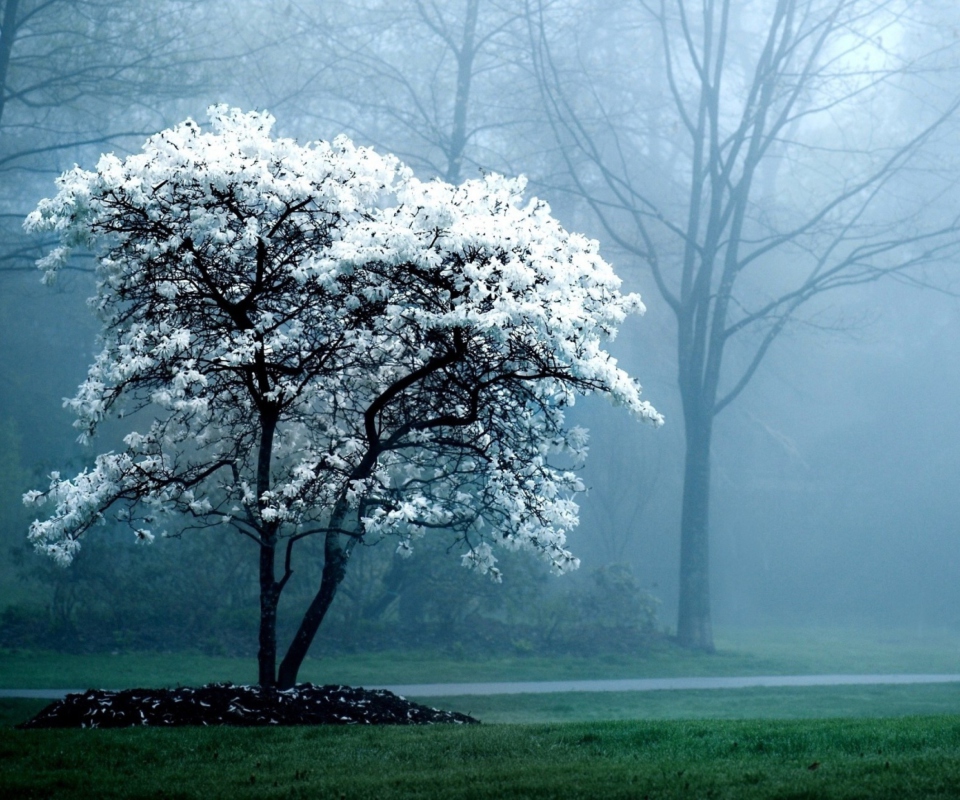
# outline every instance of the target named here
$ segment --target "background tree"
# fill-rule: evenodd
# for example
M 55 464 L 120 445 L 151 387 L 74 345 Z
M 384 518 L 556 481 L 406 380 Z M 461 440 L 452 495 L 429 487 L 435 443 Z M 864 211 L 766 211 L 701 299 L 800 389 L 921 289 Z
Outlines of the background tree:
M 564 411 L 578 393 L 598 392 L 653 423 L 661 418 L 600 346 L 629 312 L 643 310 L 638 296 L 619 294 L 619 280 L 597 254 L 597 243 L 566 232 L 540 202 L 521 203 L 522 184 L 493 175 L 455 187 L 441 182 L 421 183 L 395 161 L 341 140 L 305 146 L 270 136 L 272 117 L 214 108 L 210 134 L 190 121 L 150 138 L 141 155 L 102 157 L 96 173 L 75 169 L 60 178 L 60 192 L 30 216 L 31 229 L 58 231 L 62 244 L 41 261 L 51 279 L 77 245 L 97 252 L 99 285 L 95 305 L 103 320 L 105 345 L 72 403 L 84 436 L 93 436 L 108 416 L 153 417 L 146 429 L 127 433 L 124 450 L 98 456 L 94 467 L 67 481 L 54 474 L 48 492 L 28 492 L 28 503 L 56 502 L 51 518 L 33 523 L 30 536 L 39 549 L 68 564 L 87 530 L 113 508 L 144 542 L 165 511 L 190 519 L 185 530 L 229 525 L 257 545 L 260 581 L 260 685 L 290 687 L 337 590 L 355 545 L 396 536 L 401 554 L 425 531 L 446 531 L 463 550 L 463 563 L 497 577 L 491 543 L 538 553 L 560 573 L 579 563 L 565 547 L 565 532 L 578 523 L 573 495 L 582 488 L 574 473 L 551 462 L 551 454 L 583 455 L 584 432 L 565 428 Z M 314 535 L 324 538 L 324 563 L 321 581 L 277 672 L 276 614 L 279 597 L 293 573 L 295 544 Z
M 345 133 L 397 154 L 423 175 L 436 175 L 451 183 L 476 175 L 480 168 L 510 170 L 508 161 L 522 149 L 518 142 L 522 123 L 530 118 L 529 75 L 523 3 L 518 0 L 459 0 L 453 3 L 439 3 L 434 0 L 353 0 L 333 6 L 310 4 L 291 4 L 287 22 L 264 38 L 251 39 L 251 45 L 268 47 L 283 66 L 281 70 L 265 68 L 249 87 L 244 103 L 265 104 L 283 115 L 296 129 Z M 249 19 L 237 19 L 238 29 L 249 33 Z M 275 3 L 263 9 L 269 17 L 275 16 Z M 286 59 L 280 50 L 296 55 Z
M 22 239 L 20 226 L 33 201 L 25 197 L 25 184 L 37 183 L 32 175 L 57 175 L 87 149 L 142 138 L 163 122 L 163 107 L 197 92 L 209 60 L 201 56 L 197 42 L 186 33 L 203 29 L 194 1 L 172 0 L 148 4 L 135 0 L 5 0 L 0 11 L 0 173 L 3 177 L 0 198 L 3 210 L 0 269 L 32 269 L 38 244 Z
M 0 494 L 20 496 L 53 462 L 64 466 L 79 454 L 68 429 L 55 423 L 61 412 L 61 398 L 77 385 L 89 358 L 94 329 L 82 301 L 93 287 L 91 262 L 78 259 L 54 289 L 39 285 L 34 262 L 51 240 L 24 235 L 22 220 L 49 188 L 51 179 L 74 163 L 91 160 L 103 149 L 137 147 L 147 135 L 187 112 L 176 109 L 203 90 L 223 50 L 202 45 L 207 29 L 202 5 L 192 0 L 6 0 L 0 3 L 0 342 L 0 428 L 15 438 L 0 437 L 0 461 L 17 453 L 8 443 L 20 438 L 21 478 L 10 472 L 0 475 Z M 16 559 L 26 554 L 22 532 L 15 533 L 17 512 L 8 512 L 0 529 L 0 582 L 10 589 L 0 604 L 16 600 L 37 613 L 34 624 L 46 621 L 39 614 L 43 604 L 64 607 L 50 599 L 62 575 L 47 569 L 41 582 L 32 563 Z
M 921 3 L 850 0 L 771 0 L 744 5 L 726 0 L 601 4 L 588 25 L 575 9 L 538 5 L 531 26 L 544 96 L 574 192 L 589 204 L 610 240 L 648 268 L 665 303 L 675 315 L 677 372 L 686 441 L 682 495 L 678 640 L 688 647 L 713 650 L 709 584 L 709 509 L 714 419 L 743 392 L 782 330 L 826 293 L 893 275 L 923 283 L 922 268 L 957 254 L 957 216 L 937 211 L 936 200 L 952 181 L 951 175 L 931 175 L 924 192 L 916 195 L 911 175 L 925 168 L 924 155 L 956 113 L 956 97 L 924 104 L 918 92 L 925 75 L 937 75 L 943 64 L 943 42 L 919 52 L 906 46 L 914 27 L 925 22 Z M 832 326 L 839 321 L 820 318 L 814 324 Z

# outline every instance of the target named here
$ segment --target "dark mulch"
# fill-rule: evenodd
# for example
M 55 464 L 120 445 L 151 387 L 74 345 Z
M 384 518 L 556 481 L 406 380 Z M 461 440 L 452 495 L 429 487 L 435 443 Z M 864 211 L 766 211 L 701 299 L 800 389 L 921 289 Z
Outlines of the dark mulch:
M 345 724 L 389 724 L 478 723 L 476 719 L 460 713 L 443 711 L 414 703 L 386 690 L 369 690 L 344 686 L 303 684 L 287 691 L 265 690 L 255 686 L 241 686 L 225 683 L 194 688 L 160 689 L 135 689 L 120 691 L 90 690 L 82 694 L 72 694 L 48 706 L 33 718 L 17 726 L 21 728 L 107 728 L 137 726 L 194 726 L 227 725 L 239 726 Z

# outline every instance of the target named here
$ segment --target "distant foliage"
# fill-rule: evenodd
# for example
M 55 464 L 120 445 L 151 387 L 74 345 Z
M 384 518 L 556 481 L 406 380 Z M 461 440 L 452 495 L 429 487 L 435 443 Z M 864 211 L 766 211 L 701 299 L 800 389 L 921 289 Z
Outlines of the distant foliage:
M 499 586 L 480 575 L 451 570 L 446 549 L 439 538 L 423 541 L 411 558 L 402 558 L 384 548 L 367 548 L 356 554 L 324 626 L 326 633 L 314 646 L 314 655 L 395 650 L 444 653 L 463 658 L 495 654 L 516 656 L 638 654 L 664 640 L 658 621 L 659 600 L 642 588 L 627 564 L 606 565 L 558 582 L 550 580 L 549 567 L 524 553 L 504 553 L 505 578 Z M 31 587 L 45 587 L 52 601 L 46 606 L 31 602 L 12 605 L 0 611 L 0 647 L 36 648 L 70 652 L 182 651 L 250 657 L 256 647 L 249 634 L 258 614 L 257 580 L 248 545 L 221 531 L 205 537 L 185 537 L 146 553 L 117 531 L 107 531 L 84 545 L 68 571 L 44 560 L 27 560 Z M 281 610 L 295 610 L 309 602 L 310 589 L 319 579 L 319 568 L 305 568 L 287 590 Z M 291 635 L 290 615 L 281 614 L 280 637 Z M 218 550 L 217 560 L 207 558 L 211 546 Z

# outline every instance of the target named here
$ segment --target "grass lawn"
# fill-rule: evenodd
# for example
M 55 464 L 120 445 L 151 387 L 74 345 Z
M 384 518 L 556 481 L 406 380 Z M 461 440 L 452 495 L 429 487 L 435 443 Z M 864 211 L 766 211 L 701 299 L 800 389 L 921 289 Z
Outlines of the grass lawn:
M 459 659 L 433 652 L 403 652 L 369 653 L 323 658 L 307 658 L 300 673 L 300 681 L 357 685 L 449 682 L 585 679 L 693 675 L 720 675 L 761 674 L 774 665 L 749 653 L 723 653 L 708 657 L 666 645 L 639 656 L 605 655 L 594 658 L 525 656 Z M 214 681 L 256 682 L 256 658 L 229 658 L 187 654 L 129 653 L 80 655 L 0 650 L 0 688 L 68 688 L 197 685 Z
M 412 698 L 429 706 L 471 714 L 486 723 L 539 723 L 612 721 L 616 720 L 785 719 L 849 718 L 960 714 L 960 684 L 927 684 L 916 685 L 756 688 L 727 690 L 529 694 L 424 698 Z M 46 700 L 0 698 L 0 727 L 9 727 L 34 715 L 52 701 Z
M 756 688 L 727 690 L 530 694 L 425 698 L 414 698 L 419 702 L 435 707 L 467 713 L 489 723 L 534 723 L 669 719 L 798 719 L 876 717 L 896 717 L 914 715 L 960 714 L 960 684 Z
M 445 797 L 816 798 L 957 798 L 960 793 L 960 685 L 798 687 L 727 690 L 449 697 L 426 702 L 475 714 L 486 723 L 477 727 L 218 729 L 15 731 L 10 726 L 37 713 L 47 700 L 0 700 L 0 797 L 338 798 Z M 507 658 L 462 662 L 429 654 L 381 654 L 308 661 L 301 678 L 316 682 L 375 683 L 858 672 L 960 672 L 960 636 L 899 637 L 826 633 L 747 633 L 718 637 L 719 656 L 694 655 L 666 647 L 643 657 L 580 659 Z M 160 654 L 77 656 L 3 651 L 0 655 L 0 687 L 19 688 L 198 684 L 214 680 L 253 681 L 254 661 Z
M 235 798 L 252 797 L 439 798 L 578 797 L 735 798 L 955 798 L 960 784 L 960 717 L 940 716 L 874 720 L 700 721 L 646 721 L 454 727 L 227 729 L 0 731 L 0 796 L 74 798 L 99 797 Z
M 694 654 L 666 644 L 638 656 L 605 655 L 593 658 L 519 656 L 461 660 L 435 653 L 377 653 L 306 660 L 300 676 L 303 681 L 357 685 L 476 681 L 496 681 L 835 673 L 960 672 L 960 633 L 923 634 L 829 630 L 772 630 L 719 631 L 717 655 Z M 255 658 L 224 658 L 183 654 L 124 653 L 76 656 L 67 654 L 0 651 L 0 688 L 116 688 L 197 685 L 214 681 L 255 682 L 256 676 Z

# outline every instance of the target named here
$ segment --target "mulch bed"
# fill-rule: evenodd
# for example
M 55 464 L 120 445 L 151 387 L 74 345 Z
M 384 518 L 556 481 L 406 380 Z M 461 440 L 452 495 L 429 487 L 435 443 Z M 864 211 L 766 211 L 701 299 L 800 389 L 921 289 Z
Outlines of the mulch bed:
M 265 690 L 255 686 L 241 686 L 225 683 L 194 688 L 160 689 L 135 689 L 120 691 L 90 690 L 82 694 L 73 694 L 53 703 L 17 728 L 108 728 L 138 726 L 202 726 L 225 725 L 237 726 L 346 724 L 389 724 L 400 725 L 446 723 L 463 724 L 478 723 L 476 719 L 460 713 L 443 711 L 414 703 L 386 690 L 369 690 L 344 686 L 303 684 L 287 691 Z

